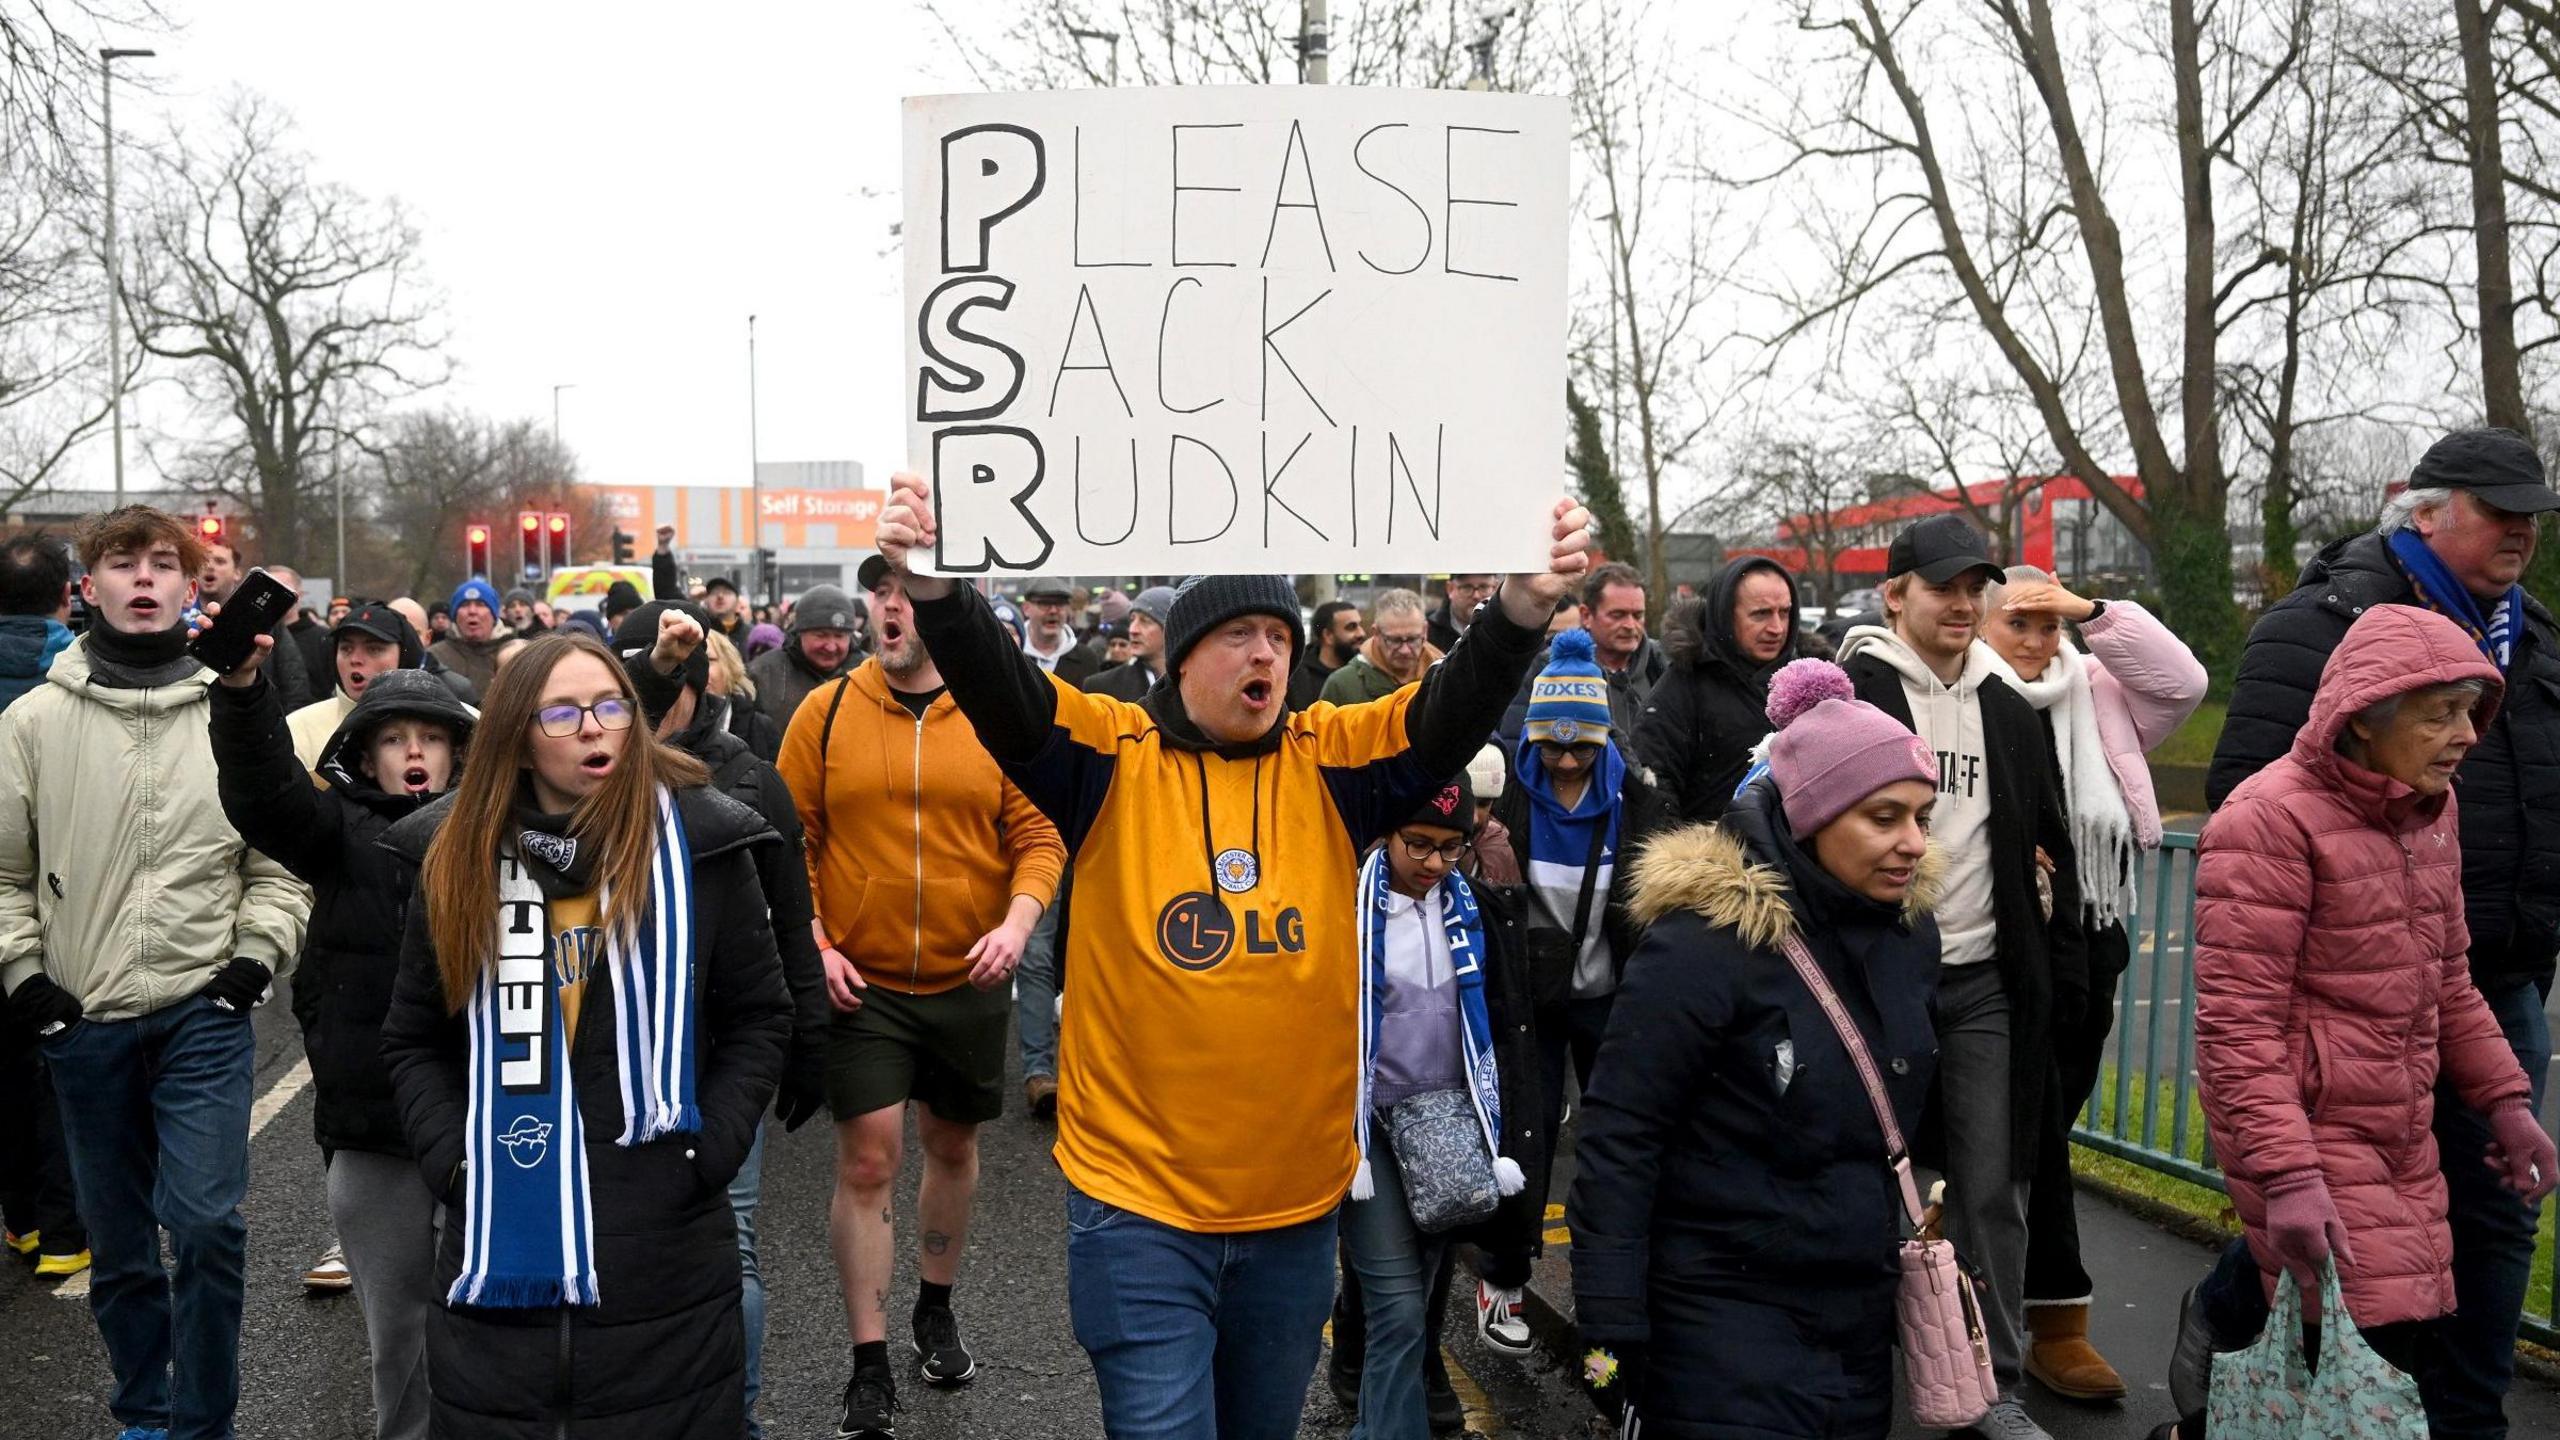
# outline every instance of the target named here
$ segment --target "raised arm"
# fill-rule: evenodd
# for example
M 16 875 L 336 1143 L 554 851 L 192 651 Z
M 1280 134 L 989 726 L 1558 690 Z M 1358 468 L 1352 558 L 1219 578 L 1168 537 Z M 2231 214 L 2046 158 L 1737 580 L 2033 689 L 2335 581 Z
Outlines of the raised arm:
M 229 822 L 251 846 L 271 857 L 295 878 L 315 886 L 336 878 L 344 859 L 342 807 L 321 793 L 295 753 L 278 689 L 252 675 L 252 684 L 241 688 L 226 681 L 211 688 L 209 729 L 221 804 Z

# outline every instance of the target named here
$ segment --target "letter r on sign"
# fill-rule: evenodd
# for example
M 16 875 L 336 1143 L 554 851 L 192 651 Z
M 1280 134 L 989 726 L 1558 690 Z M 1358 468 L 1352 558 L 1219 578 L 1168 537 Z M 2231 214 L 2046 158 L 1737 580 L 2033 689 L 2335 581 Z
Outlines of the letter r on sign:
M 939 535 L 934 562 L 943 574 L 977 574 L 999 565 L 1014 569 L 1034 569 L 1044 562 L 1054 546 L 1052 537 L 1033 515 L 1028 504 L 1045 477 L 1045 456 L 1037 436 L 1015 426 L 953 426 L 933 433 L 933 502 Z

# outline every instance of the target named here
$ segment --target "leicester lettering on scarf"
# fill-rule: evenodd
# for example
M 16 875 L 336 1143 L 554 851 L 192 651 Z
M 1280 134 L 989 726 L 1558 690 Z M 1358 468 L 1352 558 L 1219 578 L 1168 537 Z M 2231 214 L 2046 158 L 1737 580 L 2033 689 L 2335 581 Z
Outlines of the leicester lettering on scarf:
M 935 482 L 938 573 L 1218 573 L 1524 570 L 1544 567 L 1566 342 L 1567 114 L 1563 99 L 1446 91 L 1259 85 L 915 97 L 904 106 L 910 461 Z

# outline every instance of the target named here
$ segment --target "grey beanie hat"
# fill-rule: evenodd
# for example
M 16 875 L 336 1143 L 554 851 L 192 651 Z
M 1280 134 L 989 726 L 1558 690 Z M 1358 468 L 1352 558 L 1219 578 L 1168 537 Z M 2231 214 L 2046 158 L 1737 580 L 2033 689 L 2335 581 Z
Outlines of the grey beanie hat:
M 1141 591 L 1129 602 L 1132 612 L 1144 614 L 1161 624 L 1168 624 L 1177 592 L 1172 586 L 1152 586 Z
M 795 635 L 814 629 L 833 629 L 850 631 L 856 628 L 856 612 L 854 601 L 838 586 L 821 584 L 812 587 L 802 595 L 793 607 L 787 627 L 788 633 Z
M 1304 645 L 1303 625 L 1294 585 L 1288 576 L 1274 575 L 1245 576 L 1213 575 L 1190 577 L 1175 592 L 1167 620 L 1166 661 L 1169 670 L 1177 670 L 1191 648 L 1209 632 L 1231 620 L 1248 615 L 1270 615 L 1286 623 L 1290 642 L 1289 666 L 1293 668 Z

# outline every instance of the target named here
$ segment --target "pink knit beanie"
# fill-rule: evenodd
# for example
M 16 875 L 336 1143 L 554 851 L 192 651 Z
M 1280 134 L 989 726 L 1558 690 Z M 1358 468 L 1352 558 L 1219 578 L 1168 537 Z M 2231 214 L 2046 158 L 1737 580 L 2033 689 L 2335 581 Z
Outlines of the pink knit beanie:
M 1851 680 L 1837 664 L 1808 657 L 1791 662 L 1773 676 L 1765 712 L 1778 731 L 1770 739 L 1769 762 L 1792 837 L 1801 840 L 1888 785 L 1911 779 L 1937 786 L 1941 773 L 1936 755 L 1924 740 L 1880 709 L 1856 698 Z

